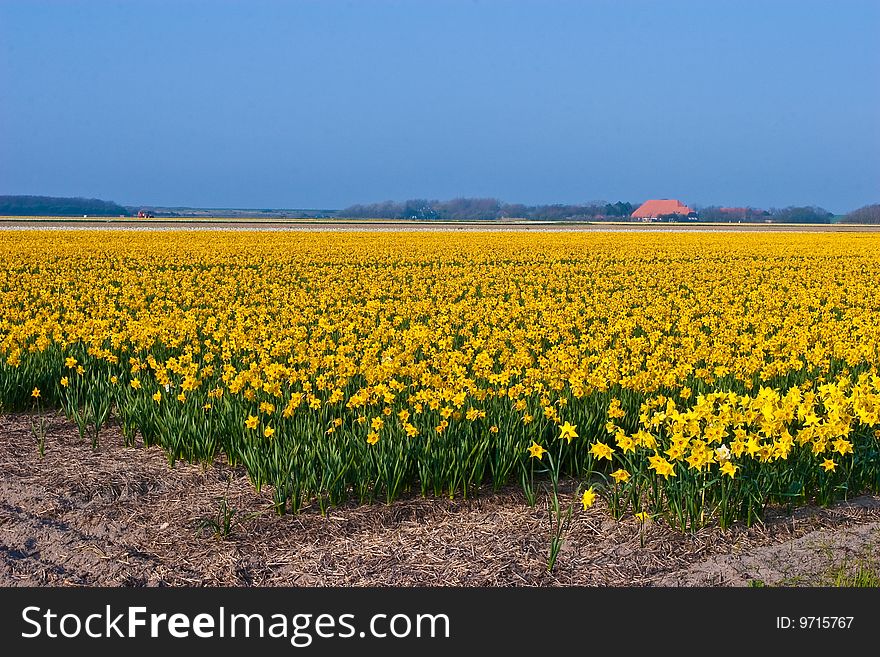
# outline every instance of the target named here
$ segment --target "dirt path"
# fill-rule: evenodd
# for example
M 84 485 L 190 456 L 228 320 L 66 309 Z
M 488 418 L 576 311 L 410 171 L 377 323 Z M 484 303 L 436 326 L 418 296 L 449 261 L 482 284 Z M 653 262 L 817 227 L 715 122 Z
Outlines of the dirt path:
M 81 441 L 74 427 L 62 417 L 51 416 L 45 456 L 39 457 L 27 415 L 0 416 L 0 585 L 244 585 L 515 586 L 590 585 L 614 586 L 747 585 L 755 579 L 767 584 L 812 585 L 828 583 L 833 569 L 865 563 L 880 566 L 880 497 L 868 496 L 828 509 L 805 508 L 792 515 L 771 515 L 764 526 L 721 531 L 711 528 L 684 535 L 657 523 L 642 530 L 634 519 L 615 523 L 599 505 L 576 515 L 554 573 L 546 573 L 547 510 L 527 507 L 517 489 L 464 501 L 412 499 L 391 504 L 334 509 L 326 518 L 310 509 L 294 517 L 274 515 L 268 490 L 258 495 L 242 472 L 219 463 L 208 468 L 178 463 L 172 470 L 159 449 L 125 448 L 117 429 L 109 428 L 97 453 Z M 236 511 L 228 539 L 221 540 L 199 522 L 216 515 L 223 496 Z

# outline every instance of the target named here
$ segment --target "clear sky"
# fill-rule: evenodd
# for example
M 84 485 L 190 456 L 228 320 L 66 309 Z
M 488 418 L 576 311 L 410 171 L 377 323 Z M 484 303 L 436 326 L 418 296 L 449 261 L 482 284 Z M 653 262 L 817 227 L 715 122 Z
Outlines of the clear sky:
M 775 0 L 563 1 L 416 0 L 212 1 L 0 0 L 0 193 L 98 197 L 127 204 L 262 208 L 340 208 L 356 202 L 491 195 L 509 202 L 538 203 L 675 197 L 692 204 L 775 206 L 814 204 L 842 213 L 880 198 L 880 0 Z

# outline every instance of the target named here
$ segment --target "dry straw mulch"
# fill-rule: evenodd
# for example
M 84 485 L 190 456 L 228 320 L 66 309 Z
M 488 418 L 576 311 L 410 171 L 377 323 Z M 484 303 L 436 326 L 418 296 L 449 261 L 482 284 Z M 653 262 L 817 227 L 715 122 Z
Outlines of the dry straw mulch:
M 179 463 L 171 469 L 161 450 L 124 446 L 117 427 L 108 428 L 97 451 L 80 439 L 74 426 L 60 415 L 49 416 L 45 457 L 38 454 L 28 414 L 0 415 L 0 585 L 199 586 L 633 586 L 746 585 L 756 579 L 768 584 L 822 585 L 842 568 L 880 564 L 880 496 L 864 496 L 828 509 L 802 508 L 793 513 L 771 512 L 763 525 L 726 530 L 709 527 L 693 533 L 680 533 L 659 522 L 642 526 L 633 518 L 615 523 L 599 503 L 586 512 L 576 510 L 554 572 L 546 573 L 549 527 L 546 506 L 529 507 L 516 487 L 495 495 L 489 491 L 466 500 L 409 498 L 392 504 L 355 505 L 332 509 L 326 518 L 310 507 L 296 516 L 275 515 L 268 490 L 257 494 L 244 473 L 219 461 L 209 467 Z M 222 540 L 201 522 L 217 515 L 223 498 L 235 511 L 229 536 Z

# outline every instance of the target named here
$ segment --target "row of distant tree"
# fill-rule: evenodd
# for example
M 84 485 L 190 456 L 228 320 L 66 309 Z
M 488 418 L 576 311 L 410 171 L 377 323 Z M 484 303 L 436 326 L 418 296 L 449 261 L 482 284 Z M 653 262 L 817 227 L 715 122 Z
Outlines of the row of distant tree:
M 435 221 L 452 220 L 474 220 L 489 221 L 501 219 L 550 220 L 578 220 L 617 219 L 629 217 L 635 208 L 631 203 L 619 201 L 615 203 L 595 202 L 584 204 L 529 205 L 504 203 L 494 198 L 458 198 L 447 201 L 414 199 L 403 202 L 388 201 L 380 203 L 353 205 L 338 212 L 338 216 L 353 218 L 408 219 Z
M 448 201 L 417 199 L 400 202 L 387 201 L 381 203 L 353 205 L 338 212 L 339 217 L 362 218 L 429 220 L 482 220 L 486 221 L 514 218 L 532 220 L 586 220 L 593 221 L 627 219 L 638 206 L 628 202 L 619 201 L 615 203 L 595 202 L 577 205 L 563 204 L 539 205 L 507 204 L 493 198 L 458 198 Z M 713 222 L 751 222 L 770 221 L 776 223 L 830 223 L 834 215 L 823 208 L 811 206 L 778 208 L 768 210 L 749 208 L 725 208 L 717 206 L 706 206 L 697 211 L 698 220 Z
M 386 201 L 382 203 L 353 205 L 338 212 L 339 217 L 388 219 L 443 220 L 492 220 L 505 219 L 589 221 L 618 220 L 629 218 L 639 204 L 621 201 L 610 203 L 600 201 L 583 204 L 526 205 L 505 203 L 493 198 L 458 198 L 448 201 L 417 199 L 401 202 Z M 754 222 L 828 224 L 834 220 L 835 215 L 820 206 L 791 206 L 766 210 L 749 207 L 734 208 L 715 206 L 700 207 L 696 213 L 699 221 L 712 222 Z M 880 224 L 880 203 L 863 207 L 844 216 L 843 221 L 849 223 Z
M 844 219 L 847 223 L 870 224 L 880 224 L 880 204 L 870 204 L 862 207 L 846 215 Z
M 354 205 L 337 212 L 324 215 L 345 218 L 408 219 L 434 221 L 452 220 L 489 221 L 501 219 L 593 221 L 628 219 L 639 204 L 620 201 L 613 203 L 597 201 L 582 204 L 560 204 L 538 205 L 508 204 L 493 198 L 457 198 L 446 201 L 416 199 L 405 201 Z M 130 216 L 130 210 L 113 202 L 96 199 L 38 196 L 0 196 L 0 216 Z M 812 206 L 792 206 L 766 210 L 751 208 L 725 208 L 717 206 L 708 206 L 697 209 L 699 221 L 718 222 L 830 223 L 835 215 L 823 208 Z M 842 221 L 847 223 L 880 224 L 880 204 L 872 204 L 860 208 L 844 216 Z
M 714 206 L 699 208 L 697 213 L 700 221 L 711 222 L 758 222 L 789 223 L 824 224 L 831 223 L 835 215 L 823 208 L 814 206 L 791 206 L 783 208 L 773 208 L 766 210 L 748 207 L 736 208 L 730 208 Z
M 96 199 L 40 196 L 0 196 L 0 216 L 80 216 L 84 215 L 93 216 L 126 216 L 130 213 L 123 207 L 113 202 Z

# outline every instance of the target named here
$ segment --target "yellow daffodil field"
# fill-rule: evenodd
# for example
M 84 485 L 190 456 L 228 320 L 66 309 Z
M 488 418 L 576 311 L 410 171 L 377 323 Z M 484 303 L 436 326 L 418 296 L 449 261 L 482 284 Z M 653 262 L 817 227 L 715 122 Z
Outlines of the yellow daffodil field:
M 245 468 L 255 487 L 271 489 L 278 512 L 395 499 L 408 494 L 468 496 L 481 486 L 522 485 L 528 494 L 546 473 L 584 481 L 584 507 L 601 498 L 614 516 L 663 517 L 681 529 L 759 519 L 769 504 L 826 503 L 880 487 L 880 234 L 761 233 L 74 231 L 0 231 L 0 405 L 5 413 L 61 408 L 96 447 L 108 422 L 119 421 L 127 441 L 160 446 L 170 461 L 209 462 L 220 455 Z

